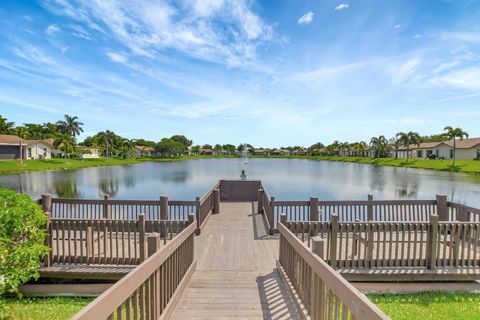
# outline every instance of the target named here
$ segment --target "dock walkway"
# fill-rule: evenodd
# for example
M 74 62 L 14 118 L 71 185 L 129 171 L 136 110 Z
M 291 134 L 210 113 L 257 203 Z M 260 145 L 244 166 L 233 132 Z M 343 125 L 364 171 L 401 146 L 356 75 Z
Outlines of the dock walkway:
M 275 267 L 275 263 L 278 258 L 279 242 L 278 235 L 270 236 L 265 226 L 263 215 L 257 214 L 253 202 L 221 202 L 220 214 L 212 215 L 202 232 L 195 240 L 195 258 L 197 262 L 196 269 L 177 303 L 171 319 L 290 319 L 300 319 L 295 307 L 281 281 Z

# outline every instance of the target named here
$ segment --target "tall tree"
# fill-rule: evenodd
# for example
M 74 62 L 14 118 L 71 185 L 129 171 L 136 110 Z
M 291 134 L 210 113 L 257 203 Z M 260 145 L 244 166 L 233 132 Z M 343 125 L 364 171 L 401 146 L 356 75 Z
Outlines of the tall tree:
M 97 135 L 98 140 L 99 144 L 105 148 L 105 155 L 107 159 L 109 156 L 109 147 L 112 146 L 116 138 L 116 137 L 115 133 L 109 130 L 104 131 L 106 132 L 99 132 Z
M 72 138 L 74 138 L 82 132 L 83 132 L 83 123 L 79 121 L 77 116 L 73 116 L 65 115 L 63 120 L 58 120 L 56 124 L 60 132 L 63 133 L 69 134 Z
M 23 141 L 24 139 L 28 139 L 29 135 L 29 134 L 26 128 L 22 126 L 19 126 L 14 129 L 15 134 L 19 137 L 20 137 L 19 142 L 20 163 L 22 166 L 23 164 L 23 157 L 24 159 L 23 150 Z
M 456 150 L 456 139 L 459 138 L 459 140 L 463 140 L 464 138 L 468 138 L 469 136 L 467 132 L 460 128 L 454 128 L 450 126 L 448 126 L 443 129 L 446 131 L 445 136 L 453 140 L 453 167 L 455 166 Z
M 384 157 L 387 155 L 388 141 L 383 135 L 378 136 L 380 137 L 373 137 L 370 142 L 371 146 L 374 148 L 375 152 L 375 157 L 377 158 Z
M 53 144 L 56 149 L 63 149 L 64 155 L 65 163 L 67 163 L 67 155 L 69 150 L 73 150 L 75 146 L 75 142 L 74 138 L 70 135 L 66 133 L 65 133 L 58 136 L 54 139 L 54 144 Z
M 15 125 L 14 122 L 9 122 L 4 116 L 3 118 L 0 114 L 0 134 L 11 134 Z
M 410 156 L 410 147 L 411 145 L 415 145 L 419 146 L 421 139 L 420 135 L 416 132 L 409 131 L 408 133 L 402 132 L 397 133 L 396 138 L 399 144 L 405 146 L 407 150 L 407 162 L 406 160 L 407 164 Z

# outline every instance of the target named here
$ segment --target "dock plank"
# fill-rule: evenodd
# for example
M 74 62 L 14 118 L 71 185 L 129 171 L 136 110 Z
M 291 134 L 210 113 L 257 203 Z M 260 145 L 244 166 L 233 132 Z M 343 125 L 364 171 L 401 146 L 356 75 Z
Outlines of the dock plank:
M 171 319 L 280 319 L 300 319 L 295 307 L 281 281 L 275 268 L 275 262 L 278 257 L 278 236 L 269 236 L 264 223 L 264 219 L 262 215 L 255 214 L 255 209 L 252 203 L 221 203 L 221 213 L 212 216 L 209 222 L 202 231 L 201 235 L 195 239 L 195 254 L 197 262 L 197 267 L 181 296 L 172 315 Z

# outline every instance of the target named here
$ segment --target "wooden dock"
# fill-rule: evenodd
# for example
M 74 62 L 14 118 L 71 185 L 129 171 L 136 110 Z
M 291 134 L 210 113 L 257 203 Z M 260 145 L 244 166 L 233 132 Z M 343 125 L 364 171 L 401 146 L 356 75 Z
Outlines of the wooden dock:
M 252 202 L 235 203 L 223 202 L 221 206 L 221 214 L 212 216 L 200 235 L 195 240 L 195 258 L 197 262 L 197 267 L 181 296 L 172 315 L 171 319 L 229 319 L 233 318 L 248 319 L 299 319 L 296 309 L 280 279 L 275 267 L 278 256 L 279 236 L 270 236 L 264 222 L 264 216 L 258 213 Z

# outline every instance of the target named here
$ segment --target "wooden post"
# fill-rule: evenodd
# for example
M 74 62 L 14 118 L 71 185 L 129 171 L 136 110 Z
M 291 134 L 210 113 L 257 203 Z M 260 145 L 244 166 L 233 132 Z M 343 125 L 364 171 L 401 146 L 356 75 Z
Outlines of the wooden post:
M 197 228 L 195 232 L 197 236 L 198 235 L 199 235 L 201 231 L 200 229 L 201 225 L 200 218 L 200 197 L 196 197 L 195 201 L 196 211 Z
M 280 216 L 280 223 L 281 223 L 286 226 L 287 219 L 287 215 L 284 213 L 283 212 Z
M 275 198 L 273 195 L 270 200 L 270 213 L 268 219 L 270 226 L 270 235 L 273 235 L 274 233 L 275 226 L 274 225 L 274 214 L 275 216 L 274 205 Z
M 318 197 L 310 197 L 310 221 L 317 222 L 319 221 L 318 200 Z M 315 227 L 310 231 L 310 235 L 312 236 L 316 236 L 318 233 L 317 229 Z
M 104 197 L 104 202 L 105 200 L 103 211 L 104 215 L 104 219 L 111 219 L 111 212 L 110 207 L 107 203 L 107 202 L 109 199 L 109 194 L 105 194 Z
M 137 229 L 139 233 L 139 239 L 140 251 L 139 249 L 140 257 L 140 262 L 144 261 L 146 257 L 145 256 L 146 235 L 145 218 L 145 213 L 144 215 L 143 213 L 138 215 L 137 225 Z
M 92 263 L 93 262 L 94 256 L 94 247 L 93 232 L 93 228 L 90 221 L 88 223 L 86 231 L 86 243 L 87 259 L 87 263 L 90 262 L 90 258 Z
M 338 214 L 334 213 L 331 216 L 331 227 L 330 238 L 331 236 L 330 243 L 330 264 L 332 268 L 336 269 L 337 267 L 337 261 L 336 257 L 337 251 L 337 235 L 339 227 L 338 222 Z
M 316 237 L 312 237 L 312 249 L 313 253 L 317 255 L 322 259 L 324 259 L 324 255 L 325 241 L 324 239 L 318 236 L 314 236 Z
M 367 221 L 373 221 L 373 205 L 371 203 L 373 200 L 373 196 L 374 195 L 370 194 L 368 196 L 368 201 L 369 203 L 367 207 Z
M 188 225 L 189 225 L 195 222 L 195 216 L 192 212 L 192 214 L 189 214 L 188 217 Z
M 160 196 L 160 220 L 168 220 L 168 196 L 167 196 L 163 195 L 165 196 Z
M 258 189 L 257 209 L 257 213 L 260 214 L 264 213 L 263 209 L 264 205 L 264 190 L 262 189 Z
M 213 206 L 213 213 L 217 214 L 220 213 L 220 190 L 218 189 L 214 189 L 213 192 L 213 201 L 214 199 Z
M 45 194 L 41 196 L 41 203 L 44 213 L 51 213 L 52 211 L 52 196 L 49 194 Z
M 52 234 L 51 217 L 51 213 L 47 212 L 45 213 L 47 218 L 46 223 L 46 230 L 47 234 L 45 238 L 45 244 L 49 249 L 48 253 L 43 258 L 45 268 L 46 267 L 50 267 L 52 262 Z
M 159 249 L 160 247 L 160 237 L 159 233 L 151 233 L 147 235 L 147 257 L 149 257 L 156 253 Z
M 447 204 L 448 204 L 446 195 L 436 195 L 437 211 L 437 213 L 439 221 L 448 221 L 448 217 Z
M 435 270 L 436 268 L 436 262 L 437 256 L 436 258 L 437 248 L 437 242 L 438 226 L 439 216 L 431 213 L 430 218 L 430 223 L 429 227 L 430 227 L 427 237 L 427 267 L 431 270 Z

